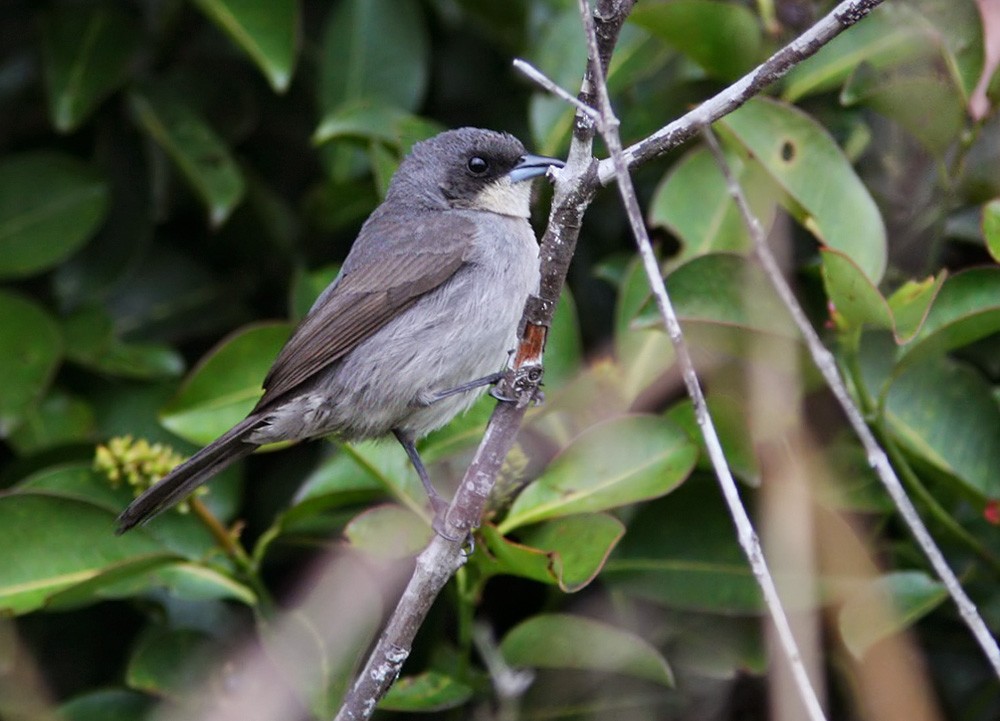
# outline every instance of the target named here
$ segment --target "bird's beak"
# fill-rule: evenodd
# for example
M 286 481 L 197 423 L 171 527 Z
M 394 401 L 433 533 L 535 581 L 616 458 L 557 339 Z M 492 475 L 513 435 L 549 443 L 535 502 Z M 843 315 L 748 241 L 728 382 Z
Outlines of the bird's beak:
M 550 167 L 561 168 L 566 164 L 562 161 L 554 158 L 528 154 L 521 157 L 518 162 L 508 175 L 513 183 L 532 179 L 545 174 Z

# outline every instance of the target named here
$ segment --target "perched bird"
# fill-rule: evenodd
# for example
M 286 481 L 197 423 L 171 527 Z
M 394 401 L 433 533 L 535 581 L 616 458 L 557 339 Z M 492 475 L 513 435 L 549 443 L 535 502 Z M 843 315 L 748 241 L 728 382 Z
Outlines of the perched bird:
M 538 244 L 529 222 L 530 180 L 564 164 L 559 160 L 527 154 L 521 142 L 509 134 L 471 128 L 447 131 L 417 144 L 397 168 L 384 200 L 365 222 L 336 279 L 322 293 L 279 354 L 262 383 L 265 392 L 248 416 L 135 499 L 117 519 L 120 534 L 175 504 L 227 466 L 267 443 L 332 435 L 344 440 L 362 440 L 395 434 L 421 477 L 436 513 L 445 505 L 431 484 L 413 443 L 468 408 L 497 377 L 516 341 L 516 329 L 528 295 L 536 291 L 539 280 Z

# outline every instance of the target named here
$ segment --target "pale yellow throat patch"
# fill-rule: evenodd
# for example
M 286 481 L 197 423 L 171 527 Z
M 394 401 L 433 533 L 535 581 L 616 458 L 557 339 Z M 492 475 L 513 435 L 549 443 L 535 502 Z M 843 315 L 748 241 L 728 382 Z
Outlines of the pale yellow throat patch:
M 489 184 L 481 191 L 470 204 L 471 208 L 492 212 L 503 215 L 527 218 L 530 217 L 530 207 L 531 181 L 525 181 L 514 183 L 506 175 Z

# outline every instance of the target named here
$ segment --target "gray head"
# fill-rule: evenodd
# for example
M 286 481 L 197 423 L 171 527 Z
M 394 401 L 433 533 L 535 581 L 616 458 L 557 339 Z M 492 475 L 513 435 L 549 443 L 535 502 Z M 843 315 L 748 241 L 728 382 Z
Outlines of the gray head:
M 410 207 L 417 206 L 433 209 L 465 208 L 522 217 L 529 216 L 530 184 L 524 181 L 543 175 L 549 166 L 562 167 L 562 161 L 528 154 L 520 141 L 510 134 L 475 128 L 461 128 L 448 131 L 414 145 L 410 153 L 402 162 L 389 187 L 386 200 L 404 202 Z

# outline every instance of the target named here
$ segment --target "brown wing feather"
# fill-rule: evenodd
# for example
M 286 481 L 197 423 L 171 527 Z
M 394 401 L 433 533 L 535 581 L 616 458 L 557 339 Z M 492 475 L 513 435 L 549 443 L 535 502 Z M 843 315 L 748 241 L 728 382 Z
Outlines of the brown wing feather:
M 461 266 L 473 232 L 471 225 L 435 212 L 432 217 L 408 224 L 387 222 L 366 227 L 345 264 L 345 272 L 324 302 L 314 307 L 297 328 L 278 356 L 263 383 L 265 393 L 254 410 L 259 410 L 289 392 L 344 355 L 412 304 L 421 296 L 448 280 Z M 399 239 L 401 231 L 407 233 L 406 242 L 386 243 L 384 253 L 373 252 L 368 240 L 380 229 Z

